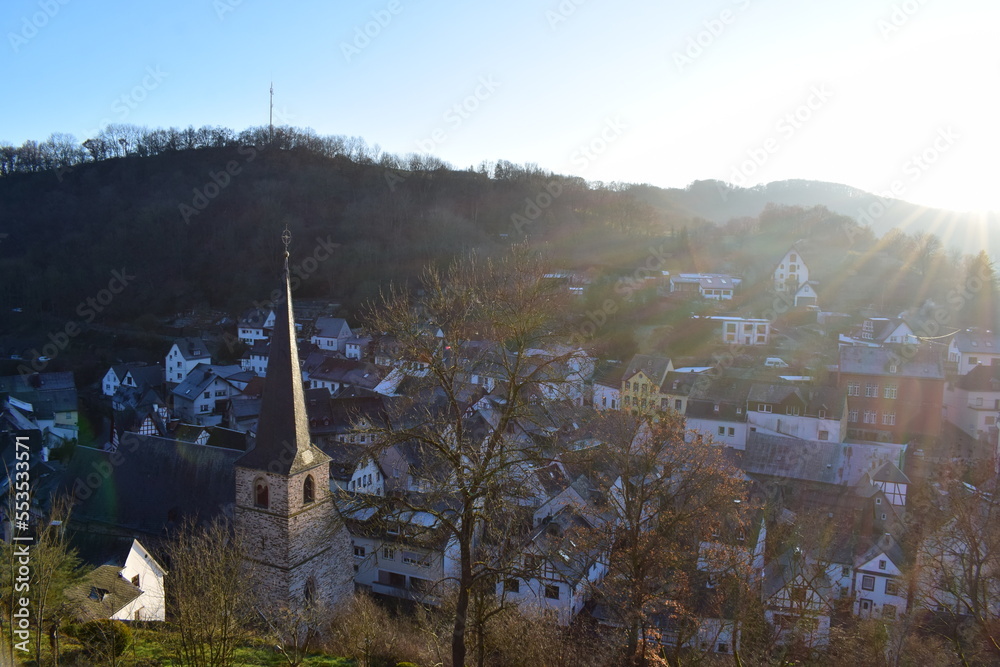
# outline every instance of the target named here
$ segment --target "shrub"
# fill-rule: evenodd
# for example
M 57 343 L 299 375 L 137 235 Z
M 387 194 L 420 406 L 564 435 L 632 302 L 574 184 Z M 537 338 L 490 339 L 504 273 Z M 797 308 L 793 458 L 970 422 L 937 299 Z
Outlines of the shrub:
M 114 657 L 121 656 L 132 640 L 132 631 L 126 624 L 118 620 L 106 619 L 100 619 L 88 622 L 75 631 L 76 637 L 83 645 L 85 653 L 91 658 Z

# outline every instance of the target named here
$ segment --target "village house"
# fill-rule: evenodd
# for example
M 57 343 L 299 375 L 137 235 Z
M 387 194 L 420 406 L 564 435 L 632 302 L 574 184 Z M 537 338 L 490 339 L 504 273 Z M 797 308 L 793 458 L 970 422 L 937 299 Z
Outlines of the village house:
M 165 359 L 166 378 L 167 384 L 174 385 L 181 383 L 194 368 L 200 364 L 212 364 L 211 357 L 205 344 L 200 338 L 182 338 L 174 342 Z
M 709 319 L 720 323 L 720 336 L 721 342 L 730 345 L 753 346 L 766 345 L 770 343 L 771 321 L 764 319 L 747 318 L 732 316 L 711 316 Z
M 253 345 L 259 341 L 267 341 L 274 326 L 275 316 L 273 309 L 252 308 L 243 314 L 238 321 L 238 339 L 246 345 Z
M 674 369 L 671 359 L 652 355 L 638 354 L 633 357 L 622 376 L 621 403 L 621 409 L 638 414 L 650 414 L 660 409 L 662 397 L 660 389 L 668 373 Z
M 683 273 L 669 277 L 670 293 L 692 294 L 696 293 L 703 298 L 717 300 L 731 300 L 737 287 L 742 283 L 741 279 L 723 274 Z
M 173 388 L 171 394 L 174 415 L 189 423 L 206 426 L 221 424 L 224 414 L 224 407 L 228 400 L 239 395 L 249 379 L 242 376 L 246 373 L 240 366 L 223 366 L 206 364 L 197 366 L 183 378 L 182 382 Z
M 331 351 L 345 353 L 347 341 L 354 337 L 350 327 L 343 318 L 327 317 L 319 317 L 315 323 L 315 330 L 309 341 L 323 351 Z
M 685 440 L 690 441 L 701 438 L 739 450 L 746 448 L 748 430 L 746 410 L 747 398 L 751 385 L 748 380 L 731 377 L 718 377 L 707 374 L 698 377 L 691 389 L 685 411 L 686 425 Z
M 1000 365 L 977 365 L 967 373 L 947 383 L 944 398 L 947 420 L 966 433 L 976 439 L 985 439 L 992 442 L 996 437 L 1000 412 Z
M 989 330 L 968 329 L 957 332 L 951 340 L 948 349 L 948 359 L 950 363 L 955 364 L 959 375 L 965 375 L 980 365 L 990 366 L 1000 364 L 1000 336 Z
M 848 417 L 847 421 L 848 437 L 885 442 L 906 442 L 913 437 L 920 435 L 933 437 L 939 435 L 943 419 L 944 375 L 940 357 L 936 348 L 924 347 L 917 349 L 911 354 L 903 356 L 888 348 L 845 347 L 840 350 L 838 386 L 846 390 Z
M 847 419 L 846 398 L 844 390 L 832 387 L 810 387 L 793 384 L 753 383 L 747 397 L 747 418 L 751 431 L 769 432 L 811 440 L 841 442 L 847 437 Z
M 595 371 L 592 384 L 593 392 L 592 404 L 595 409 L 600 411 L 607 410 L 620 410 L 621 402 L 622 376 L 625 370 L 619 365 L 604 364 Z

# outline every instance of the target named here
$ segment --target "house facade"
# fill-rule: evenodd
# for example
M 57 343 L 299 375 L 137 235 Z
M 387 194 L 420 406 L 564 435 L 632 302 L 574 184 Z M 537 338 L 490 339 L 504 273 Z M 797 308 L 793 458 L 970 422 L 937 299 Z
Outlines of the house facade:
M 211 364 L 211 357 L 205 344 L 200 338 L 182 338 L 174 342 L 165 359 L 166 381 L 171 384 L 179 384 L 198 364 Z

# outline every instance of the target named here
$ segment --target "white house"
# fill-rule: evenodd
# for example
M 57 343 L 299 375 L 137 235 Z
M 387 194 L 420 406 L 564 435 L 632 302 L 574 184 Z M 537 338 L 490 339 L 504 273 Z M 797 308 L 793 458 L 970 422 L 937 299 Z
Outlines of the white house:
M 177 416 L 189 423 L 204 426 L 211 426 L 221 424 L 223 416 L 221 404 L 240 394 L 245 384 L 238 381 L 243 370 L 237 366 L 215 366 L 204 364 L 194 368 L 172 391 L 174 411 Z
M 729 316 L 712 316 L 710 319 L 721 323 L 721 341 L 728 344 L 749 346 L 758 345 L 767 345 L 770 340 L 771 321 L 764 319 L 758 319 Z
M 273 309 L 267 309 L 253 308 L 242 315 L 238 322 L 238 337 L 241 342 L 247 345 L 252 345 L 258 341 L 267 340 L 274 326 L 275 316 Z
M 696 292 L 704 298 L 718 300 L 732 300 L 735 290 L 742 282 L 740 278 L 722 274 L 684 273 L 670 277 L 670 293 Z
M 810 281 L 809 270 L 797 247 L 793 245 L 780 260 L 773 273 L 774 291 L 795 294 L 801 285 Z
M 175 341 L 166 357 L 166 381 L 171 384 L 179 384 L 198 364 L 211 364 L 211 358 L 205 343 L 199 338 L 183 338 Z
M 165 596 L 164 581 L 167 571 L 145 548 L 139 541 L 134 539 L 120 575 L 142 591 L 141 595 L 124 608 L 116 618 L 123 620 L 165 621 Z
M 907 611 L 906 586 L 902 579 L 904 559 L 902 550 L 891 536 L 887 534 L 867 551 L 856 559 L 854 571 L 853 589 L 854 597 L 854 614 L 863 617 L 893 619 Z
M 959 375 L 965 375 L 979 365 L 987 366 L 1000 364 L 1000 336 L 988 330 L 969 329 L 956 333 L 949 344 L 948 353 L 949 362 L 957 364 Z
M 1000 417 L 1000 365 L 974 365 L 969 372 L 961 376 L 954 382 L 950 382 L 945 385 L 944 400 L 947 420 L 969 435 L 975 438 L 988 438 L 996 431 Z
M 351 329 L 344 318 L 321 317 L 316 320 L 315 331 L 310 340 L 321 350 L 329 351 L 346 352 L 346 342 L 354 336 Z
M 574 532 L 581 527 L 586 530 L 593 527 L 593 518 L 588 518 L 572 504 L 568 504 L 546 520 L 539 521 L 540 517 L 535 516 L 536 526 L 526 540 L 521 562 L 521 569 L 516 576 L 510 576 L 497 584 L 497 595 L 512 601 L 525 608 L 552 612 L 559 625 L 568 625 L 583 608 L 593 587 L 603 579 L 607 572 L 607 559 L 599 552 L 578 547 L 574 542 Z
M 846 395 L 844 390 L 831 387 L 810 388 L 792 384 L 753 383 L 747 397 L 747 420 L 755 431 L 775 433 L 808 440 L 841 442 L 846 438 L 847 424 Z

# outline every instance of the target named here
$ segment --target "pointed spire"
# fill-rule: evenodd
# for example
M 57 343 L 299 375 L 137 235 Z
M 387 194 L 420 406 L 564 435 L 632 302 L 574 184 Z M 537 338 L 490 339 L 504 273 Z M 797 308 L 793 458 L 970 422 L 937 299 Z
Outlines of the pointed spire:
M 329 458 L 311 443 L 296 341 L 296 335 L 291 296 L 289 260 L 290 233 L 286 226 L 281 238 L 285 246 L 283 279 L 284 283 L 284 296 L 275 306 L 275 323 L 270 345 L 267 372 L 265 379 L 255 447 L 237 461 L 237 465 L 286 475 L 315 466 Z

